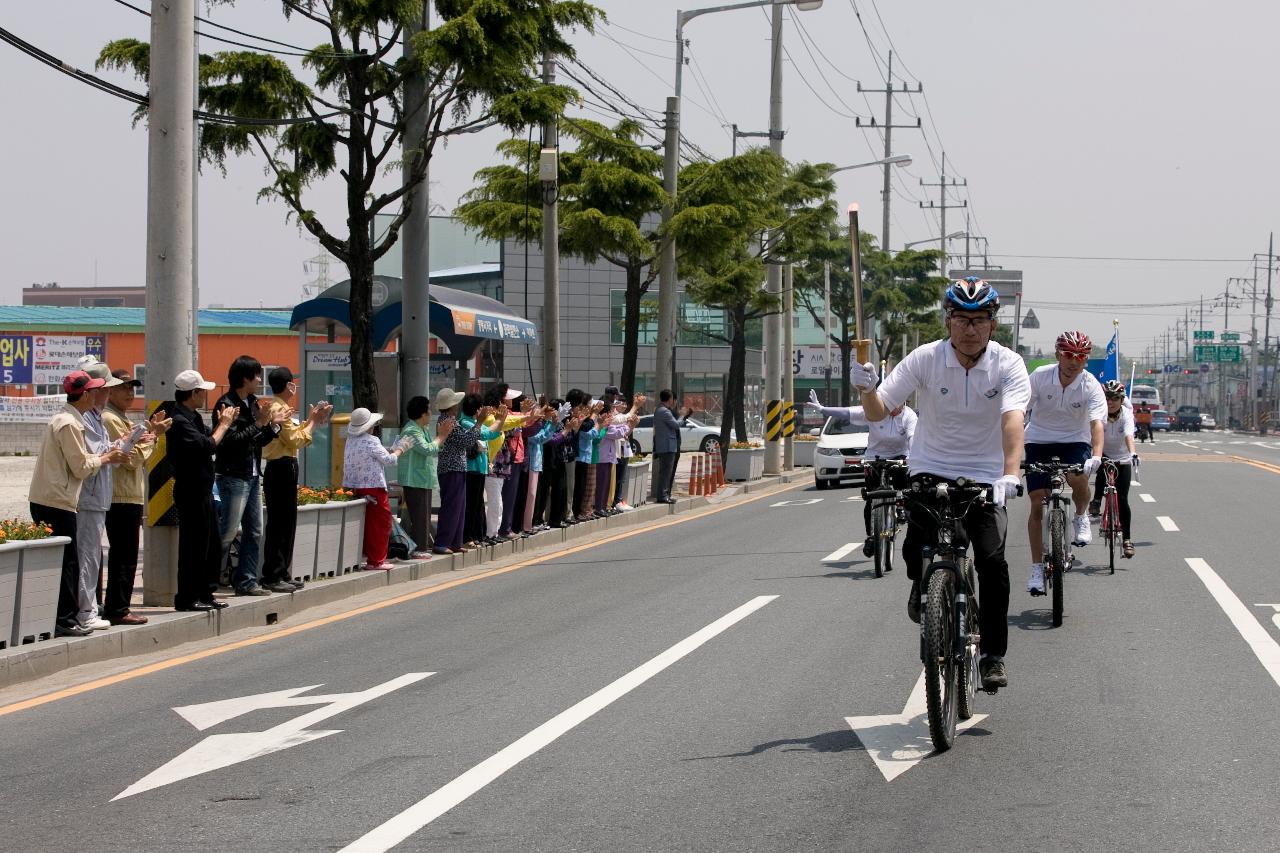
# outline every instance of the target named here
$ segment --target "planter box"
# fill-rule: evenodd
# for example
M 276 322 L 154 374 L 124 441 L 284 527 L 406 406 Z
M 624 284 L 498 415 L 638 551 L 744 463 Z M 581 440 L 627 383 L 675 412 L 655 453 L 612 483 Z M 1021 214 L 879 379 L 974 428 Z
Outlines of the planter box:
M 346 505 L 342 502 L 331 502 L 317 505 L 317 527 L 313 578 L 331 577 L 338 573 L 341 564 L 343 524 L 343 511 Z
M 742 481 L 759 479 L 763 476 L 764 462 L 764 447 L 748 449 L 729 449 L 725 469 L 725 480 L 730 481 Z
M 7 648 L 14 644 L 13 637 L 16 632 L 16 617 L 18 598 L 18 585 L 22 554 L 26 542 L 0 543 L 0 649 Z
M 291 578 L 296 581 L 309 581 L 315 577 L 318 548 L 319 522 L 324 506 L 318 503 L 298 507 L 292 558 L 290 566 Z
M 21 543 L 21 566 L 17 591 L 16 615 L 12 637 L 14 645 L 52 638 L 55 628 L 64 549 L 71 539 L 65 537 L 51 537 Z
M 797 467 L 812 467 L 814 464 L 814 457 L 818 441 L 793 441 L 793 465 Z
M 346 573 L 361 566 L 364 562 L 363 548 L 365 513 L 368 503 L 361 497 L 360 499 L 344 502 L 343 520 L 342 524 L 343 530 L 339 573 Z
M 627 471 L 626 502 L 633 507 L 637 507 L 648 502 L 651 472 L 653 463 L 651 459 L 641 463 L 629 464 Z

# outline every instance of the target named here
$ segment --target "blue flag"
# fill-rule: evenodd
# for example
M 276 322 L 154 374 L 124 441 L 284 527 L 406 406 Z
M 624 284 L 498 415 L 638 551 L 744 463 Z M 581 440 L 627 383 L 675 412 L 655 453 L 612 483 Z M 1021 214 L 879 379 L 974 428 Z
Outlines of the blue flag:
M 1088 370 L 1103 383 L 1118 379 L 1118 370 L 1117 331 L 1113 336 L 1107 348 L 1105 359 L 1089 359 Z

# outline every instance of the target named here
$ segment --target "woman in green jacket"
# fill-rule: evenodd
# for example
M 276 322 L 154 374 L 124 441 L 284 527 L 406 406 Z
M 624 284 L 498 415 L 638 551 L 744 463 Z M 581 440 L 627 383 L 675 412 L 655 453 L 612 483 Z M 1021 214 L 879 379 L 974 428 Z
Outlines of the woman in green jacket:
M 437 459 L 439 448 L 437 441 L 426 431 L 430 406 L 427 397 L 416 396 L 409 400 L 406 409 L 407 420 L 401 435 L 401 441 L 408 445 L 398 461 L 398 480 L 404 492 L 404 509 L 401 519 L 418 549 L 410 556 L 415 559 L 427 559 L 430 555 L 432 541 L 430 519 L 433 491 L 438 490 Z

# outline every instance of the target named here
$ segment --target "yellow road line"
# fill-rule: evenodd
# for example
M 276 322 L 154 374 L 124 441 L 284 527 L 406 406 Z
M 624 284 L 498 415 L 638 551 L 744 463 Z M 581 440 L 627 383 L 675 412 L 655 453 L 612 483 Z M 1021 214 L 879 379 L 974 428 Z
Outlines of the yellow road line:
M 1272 473 L 1280 474 L 1280 466 L 1240 456 L 1229 456 L 1228 459 L 1235 462 L 1242 463 L 1253 466 Z
M 554 550 L 540 556 L 463 578 L 458 579 L 337 614 L 281 629 L 270 633 L 158 662 L 1 707 L 0 716 L 14 713 L 229 652 L 264 643 L 448 590 L 466 584 L 503 574 L 663 528 L 702 518 L 807 485 L 807 480 L 740 501 L 676 517 L 659 523 L 622 532 L 599 540 L 560 550 Z

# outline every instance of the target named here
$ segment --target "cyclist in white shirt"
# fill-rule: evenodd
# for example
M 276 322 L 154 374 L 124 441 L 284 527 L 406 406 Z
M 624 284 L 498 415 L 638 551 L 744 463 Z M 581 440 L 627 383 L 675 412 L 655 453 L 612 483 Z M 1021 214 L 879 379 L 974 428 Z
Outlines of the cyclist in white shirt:
M 1008 637 L 1009 574 L 1005 553 L 1007 525 L 1004 501 L 1017 493 L 1023 441 L 1023 415 L 1030 393 L 1026 368 L 1019 355 L 991 340 L 999 304 L 997 292 L 983 280 L 973 277 L 951 283 L 943 296 L 949 338 L 921 346 L 907 356 L 881 384 L 872 364 L 852 365 L 849 377 L 858 389 L 868 421 L 879 422 L 915 392 L 921 411 L 908 456 L 910 476 L 928 475 L 948 480 L 963 478 L 993 486 L 994 502 L 973 507 L 963 520 L 980 583 L 981 674 L 985 688 L 1007 687 L 1007 669 L 1004 660 Z M 923 544 L 934 541 L 936 523 L 925 512 L 911 512 L 902 552 L 912 584 L 907 613 L 918 623 Z
M 1084 465 L 1083 474 L 1068 476 L 1075 507 L 1074 545 L 1086 546 L 1092 539 L 1088 510 L 1090 478 L 1100 465 L 1103 446 L 1103 422 L 1106 418 L 1107 406 L 1101 383 L 1084 369 L 1093 344 L 1081 331 L 1067 331 L 1058 336 L 1055 348 L 1057 363 L 1037 368 L 1031 375 L 1031 399 L 1027 407 L 1028 417 L 1025 433 L 1025 454 L 1027 463 L 1047 463 L 1055 457 L 1064 465 Z M 1033 562 L 1026 588 L 1032 596 L 1045 594 L 1043 556 L 1043 501 L 1048 496 L 1050 475 L 1028 471 L 1027 478 L 1030 506 L 1028 534 Z
M 1135 446 L 1135 423 L 1130 403 L 1127 399 L 1124 385 L 1117 380 L 1112 380 L 1103 385 L 1108 411 L 1104 427 L 1103 458 L 1116 464 L 1116 477 L 1115 482 L 1123 540 L 1123 557 L 1132 558 L 1135 552 L 1131 532 L 1131 512 L 1128 500 L 1130 485 L 1139 462 Z M 1099 515 L 1105 482 L 1103 471 L 1099 470 L 1096 480 L 1093 500 L 1090 505 L 1091 515 Z
M 906 459 L 917 422 L 917 415 L 910 407 L 903 405 L 891 410 L 887 418 L 872 424 L 866 419 L 864 407 L 822 407 L 815 391 L 811 389 L 806 407 L 819 412 L 826 417 L 855 424 L 866 424 L 868 428 L 868 443 L 864 455 L 864 460 L 885 459 Z M 870 557 L 874 554 L 875 542 L 871 534 L 871 501 L 864 501 L 863 512 L 866 537 L 863 548 L 864 556 Z M 866 490 L 874 490 L 881 487 L 879 476 L 871 467 L 864 467 L 864 482 Z M 906 483 L 891 483 L 893 488 L 902 488 Z

